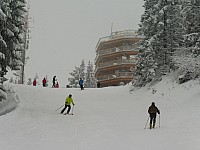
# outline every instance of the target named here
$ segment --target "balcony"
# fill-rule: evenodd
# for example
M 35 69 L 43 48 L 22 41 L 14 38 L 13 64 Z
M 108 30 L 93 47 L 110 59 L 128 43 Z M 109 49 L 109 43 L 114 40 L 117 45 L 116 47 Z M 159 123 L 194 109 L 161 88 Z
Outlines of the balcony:
M 121 60 L 117 60 L 105 62 L 97 64 L 95 71 L 95 73 L 97 69 L 99 69 L 103 68 L 108 67 L 119 65 L 126 64 L 136 64 L 137 60 L 135 59 L 119 59 Z
M 121 73 L 117 73 L 113 75 L 114 74 L 111 74 L 99 76 L 97 78 L 98 81 L 108 80 L 112 79 L 123 78 L 133 78 L 133 72 L 119 72 Z
M 100 44 L 100 43 L 116 39 L 127 38 L 145 38 L 142 36 L 138 35 L 137 31 L 135 30 L 123 30 L 125 31 L 120 31 L 112 32 L 110 36 L 100 38 L 96 46 L 96 48 L 98 48 Z
M 139 46 L 136 44 L 132 45 L 134 46 L 124 46 L 116 47 L 108 49 L 98 51 L 96 56 L 95 59 L 95 63 L 97 61 L 99 57 L 104 55 L 113 54 L 119 52 L 128 51 L 132 52 L 135 51 L 136 53 L 139 52 Z

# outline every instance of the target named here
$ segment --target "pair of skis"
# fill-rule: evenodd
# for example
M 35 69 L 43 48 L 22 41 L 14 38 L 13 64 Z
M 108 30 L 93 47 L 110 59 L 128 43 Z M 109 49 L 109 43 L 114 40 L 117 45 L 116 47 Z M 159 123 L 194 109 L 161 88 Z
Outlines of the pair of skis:
M 73 115 L 73 113 L 70 114 L 66 113 L 62 114 L 65 115 Z
M 144 129 L 146 129 L 148 122 L 150 117 L 149 116 L 145 125 Z M 159 129 L 160 127 L 160 113 L 159 115 Z M 152 127 L 151 129 L 153 129 Z
M 72 108 L 72 113 L 68 114 L 69 113 L 65 113 L 62 115 L 73 115 L 73 113 L 74 105 Z M 64 106 L 63 104 L 62 106 L 61 106 L 57 109 L 55 111 L 59 110 L 60 108 Z
M 73 115 L 74 105 L 73 105 L 72 109 L 72 113 L 65 113 L 62 115 Z

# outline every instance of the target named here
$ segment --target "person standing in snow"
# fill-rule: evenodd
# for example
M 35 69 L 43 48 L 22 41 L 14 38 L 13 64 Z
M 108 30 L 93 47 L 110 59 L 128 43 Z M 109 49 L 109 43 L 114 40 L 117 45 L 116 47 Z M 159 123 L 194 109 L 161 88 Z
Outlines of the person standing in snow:
M 46 82 L 47 82 L 45 78 L 45 76 L 43 80 L 42 79 L 43 87 L 46 87 Z
M 97 88 L 100 88 L 101 86 L 101 84 L 98 80 L 97 84 Z
M 56 88 L 59 88 L 59 83 L 57 81 L 56 85 Z
M 55 77 L 54 75 L 53 79 L 52 83 L 53 81 L 53 86 L 51 87 L 55 88 L 56 86 L 56 82 L 55 84 L 56 80 L 56 75 Z
M 148 112 L 150 116 L 149 115 L 150 119 L 150 129 L 155 128 L 156 120 L 156 115 L 157 113 L 160 114 L 160 112 L 158 108 L 156 107 L 154 102 L 153 101 L 151 105 L 148 109 Z M 153 127 L 152 125 L 153 122 Z
M 67 107 L 68 107 L 67 113 L 65 114 L 69 114 L 69 113 L 71 109 L 71 102 L 74 106 L 75 105 L 72 98 L 72 97 L 71 93 L 66 99 L 65 102 L 65 106 L 61 112 L 61 114 L 64 112 Z
M 84 86 L 83 88 L 84 82 L 82 78 L 80 78 L 79 83 L 81 90 L 84 90 Z
M 33 86 L 36 86 L 37 83 L 36 79 L 34 79 L 33 84 Z

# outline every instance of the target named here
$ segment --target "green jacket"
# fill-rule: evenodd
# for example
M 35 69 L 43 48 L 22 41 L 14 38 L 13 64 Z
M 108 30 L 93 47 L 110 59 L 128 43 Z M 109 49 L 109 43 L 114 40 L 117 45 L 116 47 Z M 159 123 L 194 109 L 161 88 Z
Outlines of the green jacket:
M 69 97 L 67 97 L 65 103 L 65 105 L 70 105 L 71 103 L 74 104 L 73 99 Z

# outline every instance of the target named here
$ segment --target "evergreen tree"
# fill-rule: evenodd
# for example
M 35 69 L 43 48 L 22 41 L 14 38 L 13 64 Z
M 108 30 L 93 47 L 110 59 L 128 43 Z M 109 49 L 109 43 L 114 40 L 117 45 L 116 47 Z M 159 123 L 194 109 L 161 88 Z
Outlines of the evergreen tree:
M 85 63 L 84 58 L 81 62 L 80 69 L 80 73 L 79 78 L 83 78 L 81 79 L 85 80 Z
M 155 7 L 158 2 L 158 0 L 143 0 L 145 1 L 144 5 L 145 11 L 143 15 L 141 17 L 141 22 L 139 32 L 142 35 L 144 35 L 144 39 L 141 45 L 137 59 L 138 61 L 136 67 L 135 76 L 137 77 L 135 83 L 134 81 L 134 86 L 142 86 L 149 82 L 154 78 L 155 74 L 155 70 L 154 70 L 156 67 L 155 56 L 154 47 L 157 47 L 158 43 L 157 44 L 156 39 L 154 36 L 158 29 L 157 28 L 158 21 L 156 17 L 157 8 Z
M 179 0 L 145 0 L 144 7 L 145 7 L 145 11 L 141 18 L 141 22 L 139 32 L 141 34 L 145 36 L 144 40 L 141 45 L 140 52 L 138 55 L 138 62 L 136 68 L 135 76 L 137 77 L 134 83 L 135 86 L 142 86 L 156 78 L 160 78 L 164 72 L 165 74 L 173 64 L 171 64 L 171 58 L 176 48 L 179 48 L 183 43 L 182 29 L 181 18 L 180 11 L 181 13 L 181 4 Z
M 32 79 L 30 78 L 28 78 L 27 85 L 32 85 Z
M 176 67 L 178 67 L 177 72 L 177 77 L 181 75 L 182 76 L 184 76 L 181 78 L 187 78 L 187 80 L 190 79 L 198 78 L 200 75 L 200 55 L 197 56 L 192 53 L 191 54 L 191 49 L 189 48 L 181 48 L 178 52 L 177 50 L 174 56 L 173 55 L 173 60 L 175 64 Z
M 86 72 L 85 83 L 85 87 L 88 88 L 94 88 L 96 84 L 94 74 L 93 64 L 89 61 L 88 64 Z
M 69 84 L 70 85 L 73 87 L 78 87 L 78 84 L 80 76 L 80 67 L 76 67 L 75 65 L 75 70 L 73 70 L 73 71 L 69 73 L 72 77 L 70 78 L 68 78 Z
M 71 85 L 73 87 L 79 87 L 79 80 L 81 77 L 84 81 L 85 77 L 85 63 L 83 59 L 80 65 L 80 67 L 76 67 L 75 65 L 75 69 L 71 72 L 69 74 L 73 77 L 69 78 L 68 77 L 69 85 Z
M 6 26 L 6 22 L 7 18 L 6 13 L 3 12 L 7 6 L 5 5 L 3 1 L 0 1 L 0 77 L 2 77 L 6 74 L 7 70 L 6 72 L 7 61 L 6 60 L 8 48 L 7 50 L 7 44 L 4 37 L 3 38 L 4 32 L 5 32 L 7 27 Z
M 186 47 L 188 47 L 192 48 L 192 53 L 199 55 L 200 53 L 200 19 L 200 1 L 198 0 L 189 0 L 185 2 L 184 1 L 184 6 L 183 8 L 182 15 L 184 19 L 184 25 L 185 35 L 185 39 Z
M 3 73 L 1 76 L 2 76 L 7 72 L 6 68 L 7 66 L 14 70 L 18 70 L 19 68 L 18 66 L 22 65 L 22 60 L 21 51 L 24 51 L 25 38 L 25 33 L 26 31 L 24 27 L 26 22 L 25 16 L 26 12 L 25 5 L 26 7 L 25 0 L 17 0 L 13 1 L 5 0 L 1 0 L 0 3 L 0 10 L 1 14 L 4 14 L 5 20 L 1 26 L 5 27 L 1 28 L 1 32 L 0 39 L 3 39 L 5 46 L 4 45 L 3 47 L 1 43 L 1 52 L 5 55 L 5 59 L 1 60 L 1 69 Z
M 189 78 L 191 79 L 199 77 L 200 73 L 200 67 L 199 69 L 200 63 L 200 15 L 200 1 L 198 0 L 186 0 L 188 1 L 183 1 L 182 13 L 184 34 L 185 40 L 185 45 L 176 52 L 174 57 L 173 58 L 175 65 L 178 69 L 178 75 L 183 75 L 184 77 L 186 74 L 188 79 L 188 73 L 190 77 Z

